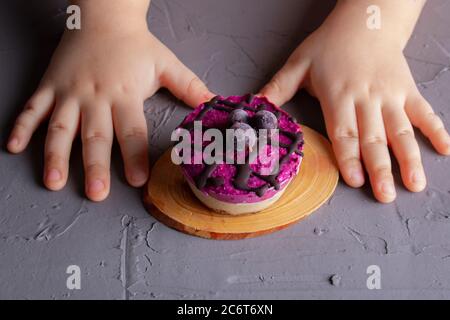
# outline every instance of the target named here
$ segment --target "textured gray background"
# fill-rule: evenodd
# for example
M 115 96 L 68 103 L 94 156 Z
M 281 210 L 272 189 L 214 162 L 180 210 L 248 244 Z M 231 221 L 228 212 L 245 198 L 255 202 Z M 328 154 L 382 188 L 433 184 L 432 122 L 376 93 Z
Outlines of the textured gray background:
M 141 191 L 126 186 L 117 145 L 114 149 L 111 196 L 103 203 L 92 203 L 83 197 L 83 179 L 79 140 L 75 144 L 68 185 L 60 192 L 46 191 L 41 181 L 45 126 L 38 131 L 26 152 L 16 156 L 0 150 L 0 298 L 47 298 L 58 299 L 105 298 L 109 299 L 260 298 L 450 298 L 450 159 L 436 155 L 422 136 L 418 133 L 429 182 L 427 190 L 419 194 L 408 193 L 400 186 L 396 203 L 384 206 L 375 202 L 368 188 L 354 190 L 340 183 L 332 199 L 309 218 L 286 230 L 256 239 L 237 241 L 210 241 L 178 233 L 155 221 L 144 209 L 141 202 Z M 257 91 L 301 40 L 318 26 L 333 6 L 333 1 L 263 0 L 216 0 L 154 0 L 149 15 L 150 29 L 165 43 L 215 91 L 224 95 Z M 23 1 L 2 1 L 0 8 L 0 127 L 0 144 L 4 146 L 10 128 L 23 103 L 37 85 L 64 26 L 65 18 L 64 1 Z M 450 0 L 429 0 L 406 53 L 416 79 L 423 93 L 450 127 Z M 152 161 L 169 145 L 169 133 L 189 111 L 164 91 L 145 102 L 145 109 L 150 129 Z M 284 107 L 302 122 L 323 132 L 323 122 L 318 103 L 303 92 Z M 382 273 L 382 290 L 367 290 L 366 285 L 366 267 L 372 264 L 380 265 Z M 66 267 L 72 264 L 79 265 L 82 271 L 81 290 L 69 291 L 66 287 Z M 328 281 L 332 274 L 342 278 L 339 284 Z

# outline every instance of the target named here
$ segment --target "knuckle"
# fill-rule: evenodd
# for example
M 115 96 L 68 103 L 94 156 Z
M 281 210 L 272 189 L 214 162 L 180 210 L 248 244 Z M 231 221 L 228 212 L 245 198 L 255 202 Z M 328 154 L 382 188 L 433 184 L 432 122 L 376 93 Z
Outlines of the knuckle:
M 120 84 L 118 89 L 121 94 L 127 94 L 131 92 L 132 91 L 130 86 L 126 84 Z
M 28 130 L 29 128 L 25 122 L 24 122 L 23 118 L 19 117 L 16 122 L 14 126 L 15 126 L 15 129 L 24 130 Z
M 108 172 L 108 168 L 103 164 L 98 162 L 87 162 L 85 166 L 85 170 L 87 174 L 98 173 L 106 173 Z
M 97 99 L 98 96 L 102 96 L 107 92 L 108 88 L 111 88 L 111 83 L 106 83 L 98 81 L 95 79 L 88 81 L 81 79 L 73 79 L 65 90 L 65 91 L 70 92 L 75 96 L 82 96 L 91 99 Z
M 367 92 L 370 98 L 371 97 L 378 97 L 381 93 L 390 92 L 392 88 L 393 89 L 391 85 L 379 78 L 378 81 L 374 82 L 367 86 Z M 389 95 L 387 96 L 391 96 L 393 95 Z
M 106 90 L 106 86 L 101 83 L 97 81 L 90 81 L 92 82 L 86 84 L 80 88 L 81 92 L 85 95 L 93 99 L 97 99 L 97 97 L 102 95 L 104 94 Z
M 414 131 L 410 128 L 403 128 L 405 129 L 400 129 L 396 131 L 395 130 L 394 137 L 399 138 L 414 138 Z
M 104 132 L 100 131 L 94 131 L 87 133 L 83 138 L 83 143 L 99 143 L 97 142 L 104 143 L 108 143 L 111 141 L 110 140 Z
M 391 165 L 389 164 L 379 164 L 374 166 L 373 170 L 371 170 L 373 174 L 379 177 L 384 176 L 390 176 L 392 175 L 391 170 Z
M 19 117 L 21 120 L 28 119 L 28 120 L 37 119 L 37 110 L 34 108 L 26 107 L 22 112 Z
M 349 105 L 350 104 L 354 106 L 356 102 L 357 97 L 354 93 L 361 93 L 360 84 L 356 84 L 350 81 L 341 81 L 343 82 L 335 81 L 328 80 L 326 86 L 326 91 L 329 98 L 328 99 L 329 104 L 335 106 Z M 363 94 L 363 101 L 369 100 Z
M 37 106 L 34 100 L 30 100 L 25 106 L 23 113 L 27 114 L 32 115 L 36 114 L 37 110 Z
M 332 140 L 339 143 L 340 142 L 354 141 L 358 141 L 359 137 L 358 131 L 353 128 L 349 127 L 339 127 L 334 130 L 333 131 L 331 135 Z
M 421 159 L 419 155 L 408 155 L 403 159 L 403 163 L 404 165 L 408 165 L 410 167 L 417 167 L 421 166 Z
M 202 81 L 197 77 L 193 77 L 190 81 L 187 88 L 185 95 L 184 94 L 183 99 L 186 98 L 187 95 L 191 95 L 195 92 L 199 90 L 203 89 L 204 85 Z
M 288 69 L 295 68 L 301 63 L 302 59 L 300 52 L 296 51 L 288 58 L 288 59 L 283 67 Z
M 366 90 L 366 97 L 371 101 L 376 97 L 378 96 L 379 92 L 382 92 L 382 85 L 378 84 L 376 85 L 369 85 Z
M 62 155 L 52 151 L 48 151 L 50 152 L 46 152 L 45 157 L 45 162 L 47 165 L 52 164 L 52 165 L 64 163 L 66 160 L 66 158 L 62 156 Z
M 96 95 L 100 94 L 103 90 L 102 86 L 97 82 L 93 82 L 92 85 L 92 92 Z
M 297 47 L 292 53 L 289 57 L 286 62 L 286 64 L 292 65 L 296 64 L 300 61 L 303 54 L 300 49 L 300 47 Z
M 339 82 L 332 82 L 326 87 L 328 87 L 328 91 L 333 98 L 331 98 L 335 101 L 340 101 L 344 100 L 344 97 L 346 97 L 348 92 L 351 90 L 351 85 L 347 83 Z
M 343 156 L 339 157 L 338 155 L 339 162 L 340 162 L 342 167 L 350 167 L 356 164 L 359 164 L 360 162 L 360 158 L 356 156 Z
M 59 134 L 68 132 L 69 130 L 68 126 L 64 123 L 59 121 L 55 121 L 50 123 L 48 128 L 48 132 L 51 133 Z
M 147 137 L 147 132 L 146 128 L 134 126 L 127 129 L 123 132 L 123 138 L 127 140 L 132 139 L 146 139 Z
M 364 138 L 362 142 L 362 146 L 372 146 L 374 145 L 387 146 L 387 142 L 385 138 L 379 135 L 372 135 Z
M 79 77 L 75 77 L 69 81 L 70 82 L 65 84 L 68 85 L 66 89 L 71 88 L 73 92 L 83 92 L 86 88 L 88 86 L 87 83 L 80 78 Z
M 280 82 L 279 76 L 274 76 L 270 82 L 267 86 L 267 90 L 272 92 L 275 93 L 280 93 L 282 92 Z
M 356 105 L 362 108 L 367 108 L 372 107 L 379 101 L 379 97 L 377 93 L 374 88 L 371 89 L 368 84 L 358 84 L 360 83 L 352 85 L 354 86 L 353 92 L 357 92 L 356 101 Z
M 189 92 L 196 88 L 201 87 L 203 83 L 202 82 L 198 77 L 195 77 L 191 79 L 188 86 L 188 92 Z
M 134 154 L 129 156 L 127 160 L 131 164 L 137 165 L 144 166 L 147 164 L 147 153 L 145 152 L 140 152 L 136 154 Z

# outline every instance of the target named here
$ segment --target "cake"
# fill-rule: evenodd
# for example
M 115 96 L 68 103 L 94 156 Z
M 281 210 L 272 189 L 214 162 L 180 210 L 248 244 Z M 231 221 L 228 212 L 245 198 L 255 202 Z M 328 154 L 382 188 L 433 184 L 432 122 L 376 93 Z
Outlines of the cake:
M 303 136 L 301 128 L 291 116 L 264 98 L 250 94 L 245 96 L 215 97 L 210 101 L 203 103 L 187 116 L 175 131 L 178 137 L 189 132 L 189 142 L 191 149 L 182 149 L 178 143 L 172 150 L 172 160 L 180 165 L 184 178 L 194 194 L 204 205 L 220 213 L 236 215 L 258 212 L 270 206 L 279 199 L 290 182 L 298 173 L 303 156 Z M 216 142 L 219 133 L 226 137 L 226 148 Z M 209 134 L 209 139 L 205 139 L 209 129 L 215 129 L 214 134 Z M 209 148 L 210 159 L 205 156 Z M 231 131 L 232 140 L 227 140 Z M 211 163 L 212 157 L 217 161 Z M 179 162 L 182 156 L 184 161 Z M 174 161 L 174 156 L 179 158 Z M 204 139 L 199 140 L 198 136 Z

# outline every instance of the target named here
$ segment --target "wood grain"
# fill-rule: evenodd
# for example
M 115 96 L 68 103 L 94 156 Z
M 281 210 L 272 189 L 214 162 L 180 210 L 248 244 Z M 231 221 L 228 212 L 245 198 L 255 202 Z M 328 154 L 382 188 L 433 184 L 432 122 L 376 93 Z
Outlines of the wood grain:
M 262 235 L 283 229 L 312 213 L 331 197 L 336 187 L 339 177 L 337 166 L 330 144 L 323 136 L 308 127 L 302 126 L 305 140 L 304 157 L 299 173 L 289 185 L 287 190 L 277 202 L 269 208 L 254 214 L 234 216 L 217 213 L 203 205 L 193 194 L 186 183 L 179 167 L 172 163 L 169 150 L 165 152 L 153 167 L 151 177 L 144 192 L 144 203 L 148 211 L 158 220 L 170 227 L 185 233 L 205 238 L 230 240 L 248 238 Z

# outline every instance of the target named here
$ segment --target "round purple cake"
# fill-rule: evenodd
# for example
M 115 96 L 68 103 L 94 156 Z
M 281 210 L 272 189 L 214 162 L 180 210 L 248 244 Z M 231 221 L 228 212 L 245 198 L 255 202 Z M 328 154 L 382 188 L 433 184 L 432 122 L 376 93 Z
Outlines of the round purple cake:
M 191 161 L 180 165 L 185 178 L 193 192 L 202 203 L 216 211 L 229 214 L 240 214 L 257 212 L 266 208 L 278 200 L 288 184 L 298 173 L 303 155 L 303 136 L 301 128 L 292 117 L 263 97 L 255 96 L 250 94 L 243 96 L 232 96 L 225 98 L 221 96 L 216 96 L 210 101 L 202 104 L 185 118 L 177 130 L 188 130 L 191 134 L 191 143 L 193 150 L 188 157 Z M 235 142 L 241 140 L 241 148 L 235 146 L 231 158 L 228 155 L 229 144 L 214 155 L 222 158 L 223 162 L 214 163 L 206 162 L 201 158 L 211 141 L 201 141 L 201 145 L 195 152 L 195 144 L 199 142 L 194 138 L 199 122 L 203 133 L 209 129 L 216 129 L 226 135 L 225 131 L 236 130 Z M 261 141 L 264 133 L 268 133 L 261 148 L 256 148 Z M 247 135 L 238 135 L 239 132 L 250 133 Z M 241 162 L 236 160 L 241 152 Z M 175 147 L 173 152 L 179 152 Z M 263 162 L 262 153 L 265 157 Z

